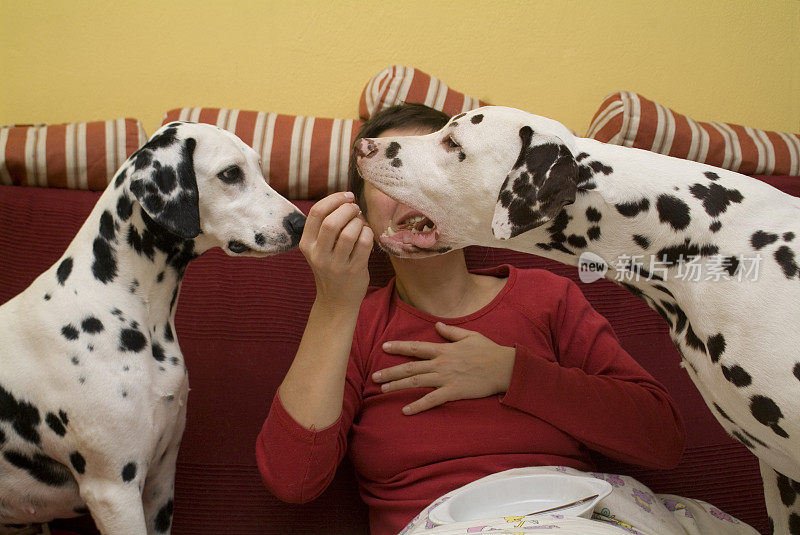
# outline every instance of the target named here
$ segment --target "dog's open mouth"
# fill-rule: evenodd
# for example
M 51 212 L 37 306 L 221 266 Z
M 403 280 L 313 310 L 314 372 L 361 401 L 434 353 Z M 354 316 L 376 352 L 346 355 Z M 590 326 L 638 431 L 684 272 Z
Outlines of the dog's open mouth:
M 411 245 L 421 249 L 429 249 L 433 247 L 438 239 L 438 233 L 436 224 L 430 218 L 418 213 L 409 215 L 402 220 L 396 223 L 392 220 L 389 226 L 386 230 L 380 237 L 381 242 L 398 244 Z

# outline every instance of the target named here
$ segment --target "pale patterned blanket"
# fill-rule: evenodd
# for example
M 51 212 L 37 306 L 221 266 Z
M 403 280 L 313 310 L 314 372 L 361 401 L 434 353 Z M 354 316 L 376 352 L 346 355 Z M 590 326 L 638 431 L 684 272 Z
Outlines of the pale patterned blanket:
M 529 467 L 509 470 L 488 476 L 453 491 L 436 500 L 419 514 L 399 535 L 464 535 L 477 533 L 508 534 L 521 535 L 532 532 L 550 532 L 560 535 L 621 535 L 622 531 L 637 535 L 759 535 L 755 529 L 709 504 L 703 501 L 666 494 L 656 494 L 640 482 L 631 477 L 611 474 L 581 472 L 572 468 L 552 467 Z M 555 473 L 604 479 L 612 485 L 612 492 L 596 504 L 591 519 L 564 516 L 556 513 L 531 516 L 493 518 L 435 526 L 429 518 L 430 512 L 461 490 L 485 481 L 518 475 Z

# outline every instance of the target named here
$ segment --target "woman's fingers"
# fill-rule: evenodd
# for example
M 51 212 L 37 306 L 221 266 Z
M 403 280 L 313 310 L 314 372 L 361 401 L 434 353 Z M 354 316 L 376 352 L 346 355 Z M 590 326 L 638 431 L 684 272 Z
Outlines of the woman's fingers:
M 419 399 L 403 407 L 402 411 L 404 415 L 413 415 L 443 404 L 451 400 L 446 391 L 446 388 L 438 388 Z
M 440 386 L 440 382 L 436 374 L 432 373 L 420 373 L 401 379 L 382 384 L 381 389 L 382 392 L 392 392 L 412 388 L 435 388 Z
M 358 221 L 357 217 L 359 210 L 357 205 L 350 203 L 340 205 L 335 210 L 325 217 L 320 226 L 316 241 L 316 248 L 320 254 L 332 254 L 334 246 L 342 230 L 350 221 L 354 219 Z
M 386 353 L 426 359 L 430 359 L 439 356 L 443 347 L 448 345 L 448 343 L 440 343 L 417 341 L 388 341 L 383 344 L 382 348 Z
M 313 205 L 308 214 L 304 228 L 303 237 L 309 239 L 315 240 L 320 230 L 322 223 L 328 215 L 345 203 L 351 203 L 355 200 L 352 192 L 337 192 L 322 199 Z
M 480 334 L 473 331 L 467 330 L 454 325 L 449 325 L 442 322 L 436 322 L 435 327 L 436 331 L 444 338 L 452 342 L 456 342 L 464 339 L 473 334 Z
M 353 217 L 340 231 L 333 248 L 333 258 L 334 262 L 340 265 L 344 265 L 348 264 L 355 245 L 358 241 L 364 224 L 362 220 L 357 217 Z
M 299 247 L 313 271 L 317 290 L 317 302 L 340 307 L 356 306 L 364 297 L 369 281 L 369 274 L 366 268 L 368 256 L 364 257 L 363 265 L 355 269 L 350 260 L 357 249 L 360 255 L 369 254 L 369 250 L 361 252 L 366 246 L 357 245 L 371 235 L 363 230 L 364 220 L 357 205 L 353 203 L 354 199 L 352 193 L 340 192 L 329 196 L 316 203 L 310 210 Z
M 366 267 L 373 245 L 374 234 L 371 228 L 365 224 L 362 226 L 360 234 L 351 254 L 350 261 L 353 265 L 360 266 L 362 265 Z
M 375 372 L 372 376 L 373 380 L 377 383 L 386 383 L 424 374 L 429 373 L 434 369 L 434 364 L 430 361 L 411 361 Z

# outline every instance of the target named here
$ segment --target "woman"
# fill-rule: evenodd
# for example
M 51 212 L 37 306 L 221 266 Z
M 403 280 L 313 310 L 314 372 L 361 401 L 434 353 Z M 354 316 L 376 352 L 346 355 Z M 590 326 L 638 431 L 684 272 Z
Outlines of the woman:
M 347 451 L 356 469 L 362 497 L 370 509 L 371 532 L 376 535 L 395 534 L 434 499 L 458 487 L 492 473 L 522 466 L 559 465 L 592 471 L 589 449 L 624 462 L 665 469 L 677 465 L 684 447 L 684 430 L 668 393 L 621 348 L 607 321 L 594 311 L 573 282 L 541 270 L 521 270 L 508 266 L 469 272 L 461 249 L 423 259 L 403 259 L 392 254 L 435 241 L 436 231 L 424 217 L 363 182 L 350 161 L 351 192 L 336 193 L 316 203 L 310 211 L 300 244 L 315 276 L 317 294 L 296 357 L 278 391 L 257 443 L 258 464 L 265 484 L 276 496 L 291 502 L 311 501 L 325 489 Z M 382 111 L 365 124 L 358 137 L 428 134 L 441 128 L 449 117 L 426 106 L 405 104 Z M 373 239 L 388 253 L 396 276 L 387 286 L 365 296 L 369 279 L 367 265 Z

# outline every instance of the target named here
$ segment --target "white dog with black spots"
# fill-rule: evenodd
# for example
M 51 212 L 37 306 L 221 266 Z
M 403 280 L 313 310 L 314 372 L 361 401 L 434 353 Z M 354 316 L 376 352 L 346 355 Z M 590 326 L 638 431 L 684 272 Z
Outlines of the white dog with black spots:
M 356 150 L 358 167 L 363 178 L 396 200 L 415 209 L 428 219 L 403 235 L 408 256 L 423 257 L 470 245 L 508 248 L 578 265 L 580 256 L 589 251 L 605 262 L 607 278 L 618 280 L 657 311 L 670 326 L 671 336 L 683 356 L 683 365 L 724 429 L 759 457 L 768 511 L 774 533 L 800 535 L 800 356 L 798 352 L 800 308 L 800 200 L 757 180 L 734 172 L 637 149 L 607 144 L 576 136 L 558 122 L 508 107 L 485 107 L 455 116 L 443 129 L 429 135 L 358 140 Z M 706 271 L 702 277 L 685 277 L 690 263 Z M 396 236 L 385 234 L 379 240 L 390 241 Z
M 298 244 L 305 218 L 300 211 L 268 186 L 260 170 L 258 154 L 234 135 L 210 124 L 172 123 L 163 127 L 121 167 L 63 256 L 25 290 L 0 308 L 0 533 L 32 532 L 30 525 L 90 512 L 101 532 L 108 535 L 169 534 L 172 520 L 175 464 L 186 415 L 188 389 L 187 370 L 175 335 L 174 316 L 182 278 L 189 261 L 217 245 L 232 255 L 267 256 L 289 249 Z

